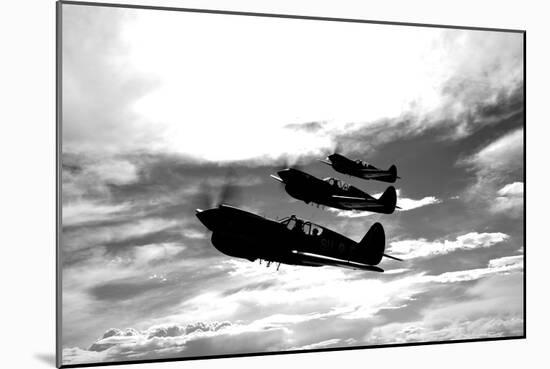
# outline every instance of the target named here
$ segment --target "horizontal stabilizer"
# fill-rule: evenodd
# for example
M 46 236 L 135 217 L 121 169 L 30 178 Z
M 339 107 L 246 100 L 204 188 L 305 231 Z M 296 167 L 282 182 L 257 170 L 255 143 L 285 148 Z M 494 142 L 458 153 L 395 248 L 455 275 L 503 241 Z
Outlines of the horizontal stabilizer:
M 370 179 L 383 178 L 388 177 L 388 173 L 384 172 L 381 172 L 377 170 L 375 171 L 370 172 L 366 171 L 363 171 L 364 174 L 368 174 L 368 179 Z
M 401 262 L 404 260 L 384 253 L 383 256 L 397 261 L 401 261 Z
M 384 272 L 383 269 L 376 266 L 350 261 L 344 260 L 323 255 L 304 252 L 293 250 L 292 253 L 299 257 L 300 261 L 312 263 L 322 266 L 324 265 L 329 266 L 335 266 L 348 268 L 352 269 L 356 269 L 372 271 L 377 272 Z
M 332 165 L 332 163 L 330 161 L 318 159 L 318 161 L 319 161 L 328 165 Z

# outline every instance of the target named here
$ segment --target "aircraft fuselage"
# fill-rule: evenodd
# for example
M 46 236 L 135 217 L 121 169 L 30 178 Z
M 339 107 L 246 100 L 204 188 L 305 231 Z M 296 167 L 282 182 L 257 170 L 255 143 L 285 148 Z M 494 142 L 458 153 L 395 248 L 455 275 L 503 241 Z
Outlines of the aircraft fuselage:
M 358 243 L 340 234 L 310 222 L 290 217 L 285 224 L 253 214 L 240 209 L 225 205 L 220 205 L 219 207 L 206 210 L 197 210 L 197 216 L 202 223 L 213 232 L 211 240 L 214 247 L 224 254 L 253 261 L 257 259 L 293 265 L 319 266 L 326 265 L 316 260 L 308 258 L 307 254 L 312 254 L 362 263 L 372 261 L 364 248 Z M 381 239 L 379 235 L 373 242 L 384 243 L 383 229 Z M 372 266 L 370 270 L 383 271 L 379 268 Z
M 366 193 L 355 187 L 338 180 L 331 178 L 327 180 L 322 180 L 299 170 L 293 168 L 289 168 L 278 172 L 281 180 L 285 185 L 285 189 L 290 196 L 308 203 L 313 203 L 343 210 L 356 210 L 369 211 L 388 214 L 393 212 L 395 207 L 395 202 L 392 207 L 385 204 Z M 395 192 L 395 189 L 391 188 L 390 191 Z

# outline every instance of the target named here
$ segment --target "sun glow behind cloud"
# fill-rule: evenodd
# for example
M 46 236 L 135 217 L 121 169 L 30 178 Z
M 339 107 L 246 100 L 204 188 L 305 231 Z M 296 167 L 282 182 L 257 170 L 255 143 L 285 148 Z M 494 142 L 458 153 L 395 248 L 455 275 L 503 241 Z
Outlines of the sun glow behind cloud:
M 520 60 L 513 45 L 517 40 L 508 34 L 488 33 L 481 37 L 466 31 L 366 24 L 307 22 L 285 19 L 277 19 L 131 10 L 112 10 L 110 14 L 118 15 L 119 32 L 108 40 L 111 46 L 103 64 L 124 74 L 126 83 L 112 87 L 106 82 L 104 88 L 120 95 L 120 90 L 136 84 L 133 100 L 125 101 L 115 110 L 126 115 L 116 123 L 123 142 L 102 129 L 95 133 L 87 129 L 87 138 L 97 145 L 83 145 L 81 134 L 66 136 L 65 144 L 73 149 L 102 150 L 141 149 L 168 151 L 206 160 L 225 161 L 259 158 L 274 159 L 288 153 L 317 155 L 333 148 L 338 135 L 379 123 L 383 119 L 392 119 L 390 125 L 410 121 L 404 132 L 419 132 L 439 121 L 446 120 L 457 126 L 456 135 L 466 135 L 470 129 L 461 119 L 473 101 L 477 103 L 493 101 L 501 91 L 517 83 L 516 65 Z M 324 121 L 323 129 L 314 133 L 289 130 L 285 127 L 291 124 Z M 491 50 L 475 54 L 475 69 L 471 65 L 472 53 L 481 43 Z M 496 64 L 502 67 L 489 74 L 485 72 Z M 99 117 L 107 112 L 98 110 L 91 115 Z M 69 74 L 72 59 L 67 58 Z M 86 105 L 86 99 L 74 102 Z

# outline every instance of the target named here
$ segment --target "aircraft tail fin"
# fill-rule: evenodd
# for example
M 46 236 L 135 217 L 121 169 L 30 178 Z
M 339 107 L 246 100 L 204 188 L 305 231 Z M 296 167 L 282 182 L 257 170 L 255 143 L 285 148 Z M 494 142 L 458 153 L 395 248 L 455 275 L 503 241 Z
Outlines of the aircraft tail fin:
M 391 177 L 395 178 L 399 178 L 401 177 L 397 176 L 397 169 L 395 165 L 391 165 L 389 169 L 388 168 L 388 173 L 389 171 Z
M 360 242 L 358 249 L 358 258 L 367 264 L 374 265 L 379 264 L 381 260 L 384 255 L 385 247 L 385 234 L 383 226 L 378 222 L 377 222 L 371 226 L 371 227 Z
M 390 214 L 393 213 L 396 207 L 397 196 L 395 188 L 393 186 L 389 186 L 380 197 L 378 201 L 384 205 L 384 213 Z

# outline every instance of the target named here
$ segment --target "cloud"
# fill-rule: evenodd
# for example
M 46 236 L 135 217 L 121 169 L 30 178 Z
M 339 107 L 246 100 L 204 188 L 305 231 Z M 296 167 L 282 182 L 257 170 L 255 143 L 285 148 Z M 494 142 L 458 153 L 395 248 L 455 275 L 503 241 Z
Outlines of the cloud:
M 402 208 L 396 210 L 400 211 L 406 211 L 430 205 L 437 204 L 441 203 L 443 201 L 433 196 L 428 196 L 421 199 L 416 200 L 407 198 L 398 198 L 398 203 L 396 204 Z
M 502 136 L 485 146 L 475 153 L 458 161 L 458 165 L 466 167 L 475 173 L 475 181 L 466 191 L 466 199 L 472 201 L 477 205 L 489 203 L 487 208 L 491 211 L 500 213 L 508 209 L 515 209 L 509 214 L 517 216 L 521 209 L 519 187 L 523 180 L 523 155 L 524 147 L 523 143 L 524 135 L 523 128 L 519 128 Z M 510 179 L 515 181 L 510 183 Z
M 63 206 L 62 215 L 62 224 L 65 226 L 73 226 L 91 222 L 95 222 L 103 220 L 109 220 L 114 219 L 119 215 L 129 210 L 131 206 L 129 203 L 116 204 L 106 204 L 99 202 L 83 200 L 83 201 L 73 202 Z
M 419 199 L 413 199 L 399 196 L 401 192 L 399 188 L 396 190 L 397 196 L 397 206 L 401 207 L 401 209 L 396 208 L 396 211 L 400 211 L 402 212 L 411 210 L 419 208 L 430 205 L 437 204 L 441 203 L 443 201 L 433 196 L 427 196 L 423 198 Z M 338 217 L 355 218 L 366 217 L 371 216 L 377 214 L 372 212 L 366 211 L 343 210 L 332 208 L 327 207 L 326 210 L 334 214 Z M 373 195 L 375 198 L 379 198 L 383 193 L 378 193 Z
M 524 132 L 522 127 L 502 136 L 489 144 L 474 154 L 462 160 L 462 164 L 470 165 L 477 169 L 480 176 L 492 176 L 512 172 L 523 166 L 523 142 Z
M 523 270 L 523 255 L 516 256 L 511 256 L 494 259 L 491 259 L 488 264 L 487 268 L 482 268 L 450 272 L 446 272 L 432 278 L 432 281 L 440 283 L 454 283 L 468 281 L 477 280 L 483 277 L 497 274 L 515 272 Z
M 95 362 L 107 362 L 138 359 L 150 359 L 183 356 L 195 356 L 249 352 L 258 352 L 269 351 L 270 344 L 275 344 L 284 334 L 284 330 L 256 325 L 236 325 L 229 322 L 199 322 L 191 324 L 154 327 L 141 331 L 129 328 L 124 331 L 115 328 L 110 329 L 86 350 L 78 348 L 63 348 L 63 364 L 73 364 Z
M 297 347 L 293 347 L 288 350 L 312 350 L 331 347 L 335 347 L 342 346 L 342 340 L 340 339 L 331 339 L 319 342 L 318 342 L 311 344 L 306 345 Z
M 335 214 L 337 217 L 354 218 L 359 218 L 371 216 L 375 215 L 377 214 L 372 212 L 366 211 L 344 210 L 337 209 L 333 208 L 328 208 L 327 206 L 326 210 L 331 213 Z
M 524 194 L 523 190 L 524 186 L 524 182 L 514 182 L 503 187 L 497 191 L 498 197 L 495 198 L 494 202 L 491 206 L 491 211 L 498 213 L 502 213 L 514 218 L 520 218 L 523 214 L 524 206 Z
M 215 250 L 193 212 L 208 191 L 209 203 L 216 202 L 228 178 L 228 166 L 236 170 L 234 186 L 245 187 L 246 204 L 269 214 L 303 211 L 303 204 L 281 201 L 281 194 L 262 182 L 283 157 L 314 159 L 339 145 L 362 153 L 388 142 L 434 133 L 433 140 L 463 142 L 480 130 L 515 118 L 523 112 L 521 35 L 414 28 L 405 37 L 399 28 L 373 26 L 363 33 L 364 25 L 339 25 L 329 31 L 322 22 L 301 26 L 290 21 L 282 34 L 279 20 L 240 19 L 207 15 L 64 6 L 64 20 L 63 149 L 63 354 L 65 363 L 74 363 L 253 352 L 352 344 L 388 320 L 413 322 L 445 303 L 487 295 L 485 290 L 467 296 L 468 286 L 479 286 L 494 278 L 500 282 L 484 287 L 505 296 L 509 276 L 518 277 L 522 267 L 520 258 L 492 259 L 485 268 L 477 268 L 483 261 L 476 252 L 465 253 L 468 260 L 453 268 L 475 264 L 475 268 L 437 274 L 434 267 L 414 264 L 382 274 L 337 269 L 284 266 L 278 271 L 224 256 Z M 404 211 L 420 208 L 440 211 L 448 204 L 427 209 L 449 194 L 426 192 L 432 196 L 399 199 Z M 475 234 L 471 239 L 437 240 L 450 253 L 453 247 L 473 250 L 498 239 Z M 480 148 L 465 164 L 477 178 L 489 164 L 503 157 Z M 489 196 L 514 197 L 512 192 L 497 193 L 507 185 L 524 180 L 501 165 Z M 340 219 L 336 227 L 345 234 L 364 226 L 362 219 Z M 266 42 L 251 49 L 250 28 L 265 35 Z M 335 221 L 334 213 L 313 212 L 322 224 Z M 220 26 L 229 32 L 211 34 L 212 22 Z M 191 32 L 202 34 L 201 39 L 180 37 Z M 384 50 L 384 58 L 373 58 L 372 50 Z M 487 311 L 500 311 L 483 298 Z M 487 323 L 472 331 L 492 330 Z M 490 250 L 505 256 L 506 247 Z M 292 60 L 281 60 L 280 55 L 295 55 Z M 400 229 L 388 230 L 398 240 Z M 475 321 L 478 317 L 468 316 L 461 321 Z M 421 250 L 413 248 L 407 252 L 423 254 Z M 425 325 L 436 330 L 442 325 Z M 117 330 L 109 327 L 136 327 Z M 369 49 L 356 46 L 368 43 Z
M 484 308 L 471 302 L 479 296 L 495 305 L 506 299 L 517 298 L 517 294 L 505 288 L 510 284 L 506 278 L 515 278 L 522 269 L 523 259 L 522 254 L 489 260 L 486 268 L 456 271 L 438 275 L 418 274 L 407 274 L 402 278 L 385 281 L 360 278 L 339 269 L 314 270 L 295 268 L 275 274 L 259 273 L 260 268 L 256 264 L 234 261 L 228 264 L 238 266 L 231 278 L 242 278 L 245 288 L 223 296 L 211 292 L 188 300 L 178 308 L 183 314 L 163 318 L 168 321 L 186 321 L 189 317 L 223 315 L 232 316 L 234 320 L 207 320 L 184 324 L 167 323 L 154 325 L 142 330 L 128 328 L 124 330 L 113 328 L 107 330 L 86 350 L 66 347 L 63 351 L 63 363 L 112 361 L 236 353 L 310 349 L 350 345 L 361 342 L 366 330 L 373 329 L 365 338 L 364 344 L 405 342 L 444 339 L 491 337 L 514 334 L 519 323 L 514 321 L 515 305 L 508 304 L 484 320 L 474 315 Z M 463 288 L 466 281 L 485 281 L 468 290 L 466 299 L 460 298 L 467 316 L 446 313 L 440 302 L 424 323 L 413 322 L 376 327 L 388 311 L 397 314 L 408 309 L 422 294 L 433 293 L 433 298 L 441 297 L 440 289 Z M 248 285 L 253 278 L 254 282 L 275 279 L 280 282 L 265 288 L 253 288 Z M 277 303 L 291 302 L 288 313 L 281 313 Z M 369 291 L 368 301 L 356 291 Z M 434 302 L 430 296 L 422 305 Z M 256 304 L 260 304 L 260 309 L 249 309 Z M 356 327 L 356 331 L 346 329 L 349 325 Z M 342 331 L 329 329 L 331 327 L 342 327 Z M 330 288 L 328 295 L 319 292 Z M 497 314 L 501 311 L 509 316 Z M 227 272 L 221 278 L 227 279 Z M 449 317 L 457 318 L 448 322 Z M 90 352 L 102 353 L 97 356 Z M 314 336 L 307 332 L 315 332 Z
M 162 232 L 161 237 L 168 230 L 181 225 L 179 221 L 174 219 L 170 220 L 150 217 L 133 221 L 123 222 L 120 224 L 108 225 L 104 225 L 91 228 L 70 230 L 64 231 L 64 251 L 71 251 L 88 248 L 94 246 L 109 246 L 114 252 L 118 249 L 122 249 L 126 246 L 139 245 L 143 245 L 151 242 L 147 239 L 141 242 L 141 238 L 157 235 Z
M 127 149 L 131 147 L 142 146 L 159 134 L 132 111 L 132 105 L 156 85 L 155 79 L 138 71 L 133 64 L 120 55 L 128 51 L 129 44 L 123 39 L 121 33 L 126 23 L 131 20 L 134 12 L 123 9 L 92 8 L 69 5 L 63 7 L 63 86 L 63 109 L 62 113 L 63 127 L 63 150 L 71 152 L 98 152 L 103 154 Z
M 310 122 L 306 123 L 298 123 L 288 124 L 283 127 L 285 128 L 297 131 L 304 131 L 310 133 L 315 133 L 321 130 L 326 124 L 326 122 Z
M 68 36 L 64 41 L 64 148 L 73 151 L 123 152 L 138 150 L 171 152 L 211 161 L 233 161 L 263 157 L 274 161 L 282 154 L 292 152 L 298 155 L 318 155 L 347 136 L 351 149 L 370 147 L 398 136 L 413 135 L 437 126 L 446 127 L 452 137 L 464 137 L 483 126 L 498 122 L 518 109 L 515 91 L 521 91 L 523 60 L 522 35 L 492 32 L 478 33 L 460 30 L 411 29 L 407 32 L 389 27 L 362 27 L 340 24 L 328 28 L 322 22 L 309 24 L 305 29 L 290 21 L 265 19 L 259 24 L 253 19 L 215 18 L 208 16 L 162 13 L 143 13 L 125 9 L 83 9 L 68 5 L 64 10 L 64 28 Z M 251 55 L 250 29 L 271 41 L 263 45 L 254 44 L 256 52 Z M 209 33 L 214 21 L 228 32 L 214 36 Z M 200 33 L 203 39 L 179 39 L 178 34 Z M 373 58 L 371 50 L 384 50 L 384 58 Z M 281 60 L 281 55 L 294 55 L 293 61 Z M 353 134 L 364 132 L 360 140 L 353 140 Z M 367 42 L 370 49 L 356 47 Z M 219 45 L 205 50 L 205 44 Z M 280 27 L 280 21 L 285 22 L 284 33 Z M 206 136 L 210 145 L 203 144 Z
M 374 345 L 379 344 L 388 344 L 392 343 L 448 341 L 467 339 L 491 338 L 522 335 L 523 329 L 523 318 L 518 315 L 510 315 L 512 316 L 494 317 L 485 317 L 473 320 L 463 320 L 447 322 L 443 321 L 439 322 L 415 322 L 390 324 L 380 328 L 375 328 L 369 335 L 365 337 L 365 343 Z
M 93 287 L 90 291 L 90 293 L 95 299 L 110 302 L 122 301 L 127 300 L 156 289 L 164 288 L 166 285 L 166 280 L 164 279 L 159 280 L 155 278 L 144 281 L 135 280 L 127 281 L 119 281 L 121 282 L 113 281 Z
M 425 342 L 497 337 L 518 336 L 523 334 L 523 299 L 517 296 L 522 296 L 523 284 L 523 255 L 496 258 L 489 261 L 486 268 L 450 272 L 435 276 L 424 275 L 424 283 L 428 283 L 430 293 L 434 291 L 434 300 L 422 309 L 417 319 L 401 322 L 389 321 L 372 329 L 364 338 L 364 344 L 380 344 L 410 342 Z M 446 291 L 453 295 L 458 293 L 459 297 L 442 298 Z M 445 290 L 436 289 L 439 284 L 443 284 Z
M 109 194 L 109 185 L 124 185 L 135 183 L 139 178 L 139 174 L 136 165 L 124 158 L 114 157 L 107 158 L 99 156 L 86 156 L 67 154 L 63 154 L 62 159 L 63 163 L 62 178 L 62 182 L 63 196 L 62 200 L 64 204 L 70 201 L 81 200 L 100 196 L 106 198 Z
M 491 268 L 516 268 L 523 267 L 524 256 L 522 255 L 516 255 L 514 256 L 508 256 L 490 260 L 488 266 Z
M 471 250 L 479 248 L 487 248 L 504 241 L 508 239 L 508 235 L 499 232 L 495 233 L 485 233 L 471 232 L 457 237 L 455 241 L 430 241 L 423 239 L 395 241 L 390 244 L 389 252 L 393 255 L 408 260 L 416 258 L 427 258 L 450 253 L 459 250 Z

